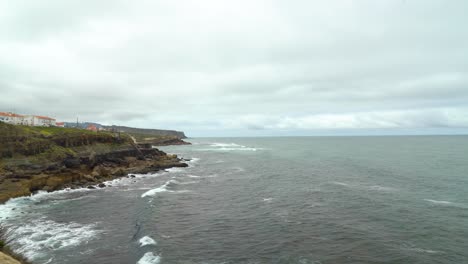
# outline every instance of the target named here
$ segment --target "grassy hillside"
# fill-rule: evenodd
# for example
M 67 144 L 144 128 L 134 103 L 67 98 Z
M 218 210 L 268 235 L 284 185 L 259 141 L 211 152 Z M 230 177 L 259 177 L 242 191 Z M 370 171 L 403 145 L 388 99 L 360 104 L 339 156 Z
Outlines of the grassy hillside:
M 55 160 L 67 155 L 73 155 L 73 148 L 101 143 L 108 144 L 114 144 L 118 145 L 128 143 L 131 141 L 128 135 L 123 134 L 119 135 L 108 132 L 95 132 L 84 130 L 71 128 L 49 127 L 16 126 L 0 122 L 0 159 L 22 156 L 44 155 Z

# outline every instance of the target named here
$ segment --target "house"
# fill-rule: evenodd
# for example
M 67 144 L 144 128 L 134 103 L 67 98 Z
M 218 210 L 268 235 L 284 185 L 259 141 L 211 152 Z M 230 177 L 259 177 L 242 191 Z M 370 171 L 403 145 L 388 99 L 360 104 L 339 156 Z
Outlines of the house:
M 95 125 L 91 124 L 89 124 L 86 128 L 86 130 L 88 130 L 96 132 L 98 131 L 98 129 Z
M 56 119 L 45 116 L 33 116 L 33 126 L 55 126 L 56 124 Z
M 56 122 L 56 126 L 59 127 L 65 127 L 65 122 Z
M 10 112 L 0 112 L 0 122 L 3 122 L 15 125 L 39 126 L 55 126 L 56 124 L 56 119 L 45 116 L 31 115 L 21 115 Z
M 24 116 L 17 114 L 9 112 L 0 112 L 0 122 L 9 123 L 9 124 L 18 125 L 23 125 L 25 124 L 24 120 Z

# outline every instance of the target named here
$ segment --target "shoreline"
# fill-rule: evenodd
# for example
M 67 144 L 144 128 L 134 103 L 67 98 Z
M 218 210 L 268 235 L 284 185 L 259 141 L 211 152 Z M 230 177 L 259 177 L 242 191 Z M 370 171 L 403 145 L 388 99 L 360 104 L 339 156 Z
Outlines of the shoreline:
M 137 174 L 154 173 L 165 169 L 177 167 L 188 167 L 187 160 L 177 157 L 177 155 L 170 155 L 151 146 L 150 148 L 129 148 L 97 155 L 93 157 L 83 157 L 71 159 L 64 159 L 59 165 L 55 164 L 47 164 L 43 169 L 36 166 L 16 168 L 3 175 L 0 184 L 0 205 L 7 203 L 10 199 L 34 195 L 40 191 L 53 192 L 66 189 L 73 189 L 86 188 L 91 189 L 106 188 L 105 182 L 115 179 L 126 177 L 131 177 L 132 174 Z M 5 236 L 0 222 L 0 241 L 3 245 L 0 249 L 0 259 L 7 264 L 30 264 L 27 259 L 17 254 L 9 247 L 7 242 L 4 240 Z

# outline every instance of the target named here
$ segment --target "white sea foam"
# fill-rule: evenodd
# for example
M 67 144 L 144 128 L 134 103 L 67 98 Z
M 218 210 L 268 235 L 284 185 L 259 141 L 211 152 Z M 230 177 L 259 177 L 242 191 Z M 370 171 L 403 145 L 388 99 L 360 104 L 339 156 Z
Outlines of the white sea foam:
M 380 185 L 375 185 L 373 186 L 369 186 L 368 188 L 369 190 L 380 191 L 389 192 L 396 191 L 396 189 L 391 187 L 379 186 Z
M 185 182 L 182 182 L 179 184 L 183 185 L 187 185 L 192 184 L 199 183 L 199 181 L 189 181 Z
M 443 253 L 440 251 L 432 250 L 428 249 L 416 248 L 411 248 L 413 249 L 409 249 L 407 250 L 423 253 L 434 254 Z
M 157 194 L 157 193 L 164 192 L 172 192 L 169 190 L 167 190 L 167 186 L 171 183 L 175 181 L 174 180 L 170 180 L 168 181 L 159 187 L 152 189 L 148 191 L 141 195 L 142 198 L 149 196 L 153 196 Z
M 268 198 L 263 198 L 263 201 L 266 202 L 270 202 L 274 199 L 270 197 Z
M 426 201 L 431 203 L 435 205 L 451 207 L 459 208 L 464 209 L 468 209 L 468 206 L 464 204 L 453 202 L 440 200 L 424 199 Z
M 415 245 L 411 244 L 403 244 L 403 249 L 409 251 L 419 252 L 419 253 L 436 254 L 442 253 L 444 252 L 440 251 L 430 249 L 426 249 L 415 247 Z
M 191 160 L 187 162 L 187 163 L 191 165 L 199 162 L 200 160 L 200 158 L 192 158 Z
M 155 245 L 158 243 L 155 240 L 148 236 L 146 236 L 144 237 L 139 240 L 140 246 L 141 247 L 149 245 Z
M 436 204 L 445 205 L 449 205 L 454 204 L 453 202 L 445 201 L 436 200 L 428 199 L 423 199 L 426 201 Z
M 343 186 L 348 186 L 350 185 L 346 183 L 333 181 L 334 182 L 330 182 L 333 184 Z
M 139 264 L 159 264 L 161 260 L 161 257 L 157 255 L 155 255 L 151 252 L 146 252 L 143 257 L 136 263 Z
M 196 175 L 192 175 L 191 174 L 187 175 L 187 177 L 194 178 L 201 178 L 201 176 Z
M 39 191 L 38 193 L 27 196 L 9 199 L 6 203 L 0 205 L 0 219 L 12 218 L 16 216 L 20 215 L 23 210 L 26 210 L 33 206 L 37 206 L 37 205 L 49 200 L 58 201 L 64 201 L 75 200 L 88 197 L 89 196 L 76 197 L 80 195 L 79 193 L 95 191 L 90 189 L 84 188 L 78 189 L 67 189 L 51 192 Z M 73 197 L 69 196 L 72 195 Z
M 173 167 L 175 168 L 169 168 L 164 171 L 171 173 L 176 173 L 184 171 L 184 169 L 177 167 Z
M 86 243 L 90 240 L 96 238 L 101 231 L 96 229 L 96 224 L 85 225 L 72 222 L 68 223 L 59 223 L 42 217 L 22 224 L 17 226 L 6 226 L 6 239 L 12 246 L 16 253 L 20 254 L 31 260 L 42 258 L 49 252 L 68 247 L 75 247 L 81 244 Z
M 242 145 L 241 145 L 234 143 L 213 143 L 209 145 L 215 148 L 208 149 L 204 149 L 202 150 L 209 151 L 255 151 L 260 150 L 257 148 L 249 147 Z
M 246 147 L 235 143 L 212 143 L 211 146 L 216 147 Z

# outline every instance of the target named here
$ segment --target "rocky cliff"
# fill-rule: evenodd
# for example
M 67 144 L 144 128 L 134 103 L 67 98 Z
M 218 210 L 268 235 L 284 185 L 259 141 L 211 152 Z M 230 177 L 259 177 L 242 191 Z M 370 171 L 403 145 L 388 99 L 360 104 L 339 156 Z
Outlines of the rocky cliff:
M 135 145 L 130 137 L 124 134 L 115 134 L 107 132 L 99 133 L 76 129 L 66 128 L 38 128 L 15 126 L 0 123 L 0 203 L 14 197 L 29 195 L 38 190 L 52 191 L 69 187 L 70 188 L 84 187 L 95 188 L 95 186 L 105 187 L 102 182 L 117 177 L 121 177 L 133 173 L 144 173 L 153 172 L 166 168 L 188 166 L 175 156 L 167 154 L 149 145 L 141 146 Z
M 125 132 L 131 134 L 141 134 L 149 136 L 173 136 L 180 139 L 184 139 L 187 138 L 184 133 L 185 132 L 179 131 L 171 130 L 151 129 L 137 128 L 122 126 L 103 126 L 104 128 L 112 130 Z

